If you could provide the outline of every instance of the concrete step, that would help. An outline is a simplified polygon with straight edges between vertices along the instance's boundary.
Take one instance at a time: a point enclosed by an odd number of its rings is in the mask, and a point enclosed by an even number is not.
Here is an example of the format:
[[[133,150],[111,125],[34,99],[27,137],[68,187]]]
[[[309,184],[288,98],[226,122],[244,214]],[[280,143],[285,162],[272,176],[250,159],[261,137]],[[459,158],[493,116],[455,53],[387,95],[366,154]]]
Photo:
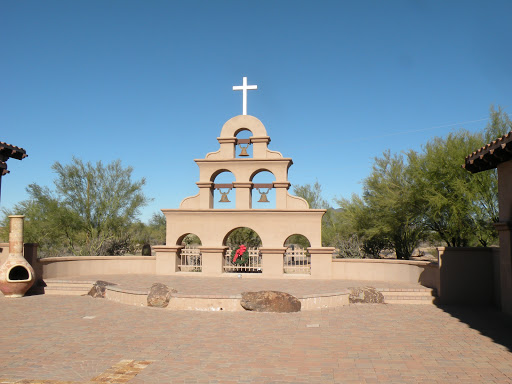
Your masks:
[[[428,288],[412,289],[395,289],[391,288],[389,289],[378,289],[384,297],[384,302],[387,304],[433,304],[437,298],[436,290]]]
[[[92,285],[95,283],[91,281],[82,281],[60,280],[49,280],[45,281],[46,285],[44,288],[44,293],[52,295],[84,295],[88,293],[92,287]]]

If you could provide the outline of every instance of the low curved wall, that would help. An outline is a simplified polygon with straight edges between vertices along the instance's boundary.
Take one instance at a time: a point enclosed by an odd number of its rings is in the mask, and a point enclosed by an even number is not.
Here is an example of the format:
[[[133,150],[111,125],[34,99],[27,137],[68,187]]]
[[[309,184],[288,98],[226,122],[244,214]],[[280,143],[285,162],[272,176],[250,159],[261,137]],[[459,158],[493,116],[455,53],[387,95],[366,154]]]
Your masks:
[[[437,264],[425,261],[378,259],[333,259],[332,268],[332,279],[380,281],[391,281],[409,283],[421,283],[424,287],[439,288],[439,269]]]
[[[156,256],[74,256],[72,257],[57,257],[38,259],[43,267],[43,278],[50,278],[71,277],[93,275],[133,274],[155,274]]]

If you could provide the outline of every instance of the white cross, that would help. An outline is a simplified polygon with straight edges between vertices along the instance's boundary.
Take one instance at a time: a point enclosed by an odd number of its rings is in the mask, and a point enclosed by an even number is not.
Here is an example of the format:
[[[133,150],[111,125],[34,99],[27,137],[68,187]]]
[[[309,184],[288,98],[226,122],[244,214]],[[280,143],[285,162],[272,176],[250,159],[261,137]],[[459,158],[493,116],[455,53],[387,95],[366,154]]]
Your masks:
[[[233,86],[233,91],[242,90],[243,92],[243,115],[247,115],[247,90],[257,90],[257,85],[247,85],[247,77],[243,77],[243,85],[241,86]]]

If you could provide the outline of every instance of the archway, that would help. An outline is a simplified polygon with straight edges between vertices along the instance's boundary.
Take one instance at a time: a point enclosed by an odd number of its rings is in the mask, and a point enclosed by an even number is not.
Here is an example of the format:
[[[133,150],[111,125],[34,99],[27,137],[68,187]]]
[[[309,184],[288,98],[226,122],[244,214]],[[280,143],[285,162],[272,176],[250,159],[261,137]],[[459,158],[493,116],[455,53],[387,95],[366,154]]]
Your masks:
[[[265,169],[261,169],[254,172],[249,181],[253,182],[254,187],[251,191],[252,209],[276,209],[276,191],[273,187],[273,182],[275,181],[275,177],[273,173]]]
[[[262,273],[262,257],[259,248],[263,245],[260,237],[253,229],[246,227],[239,227],[233,229],[226,234],[222,244],[228,247],[224,256],[223,269],[225,273]],[[236,254],[243,244],[245,251],[243,254]]]
[[[227,170],[223,170],[217,173],[212,176],[212,181],[214,182],[213,201],[213,209],[235,209],[236,205],[236,194],[232,183],[236,181],[233,173]]]
[[[176,244],[183,246],[177,254],[178,260],[178,267],[180,272],[202,272],[202,256],[199,248],[202,244],[200,238],[196,235],[192,233],[187,233],[179,237]]]
[[[311,244],[309,240],[304,236],[300,234],[292,234],[285,240],[284,245],[287,249],[284,254],[283,267],[283,272],[286,274],[311,274],[311,257],[307,249]]]

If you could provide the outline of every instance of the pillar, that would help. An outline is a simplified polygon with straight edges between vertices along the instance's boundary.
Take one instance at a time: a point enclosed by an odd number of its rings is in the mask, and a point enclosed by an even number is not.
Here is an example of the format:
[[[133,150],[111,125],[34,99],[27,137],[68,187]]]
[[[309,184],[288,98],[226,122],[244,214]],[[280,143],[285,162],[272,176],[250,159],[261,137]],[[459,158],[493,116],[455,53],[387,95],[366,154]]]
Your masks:
[[[175,274],[179,272],[180,256],[180,250],[185,247],[180,245],[181,246],[154,246],[153,249],[156,254],[156,260],[155,271],[156,275],[170,275]]]
[[[251,143],[253,146],[253,158],[257,159],[266,158],[267,156],[267,146],[270,141],[270,137],[266,136],[255,136],[251,137]]]
[[[251,193],[252,183],[250,182],[234,182],[233,185],[235,189],[236,193],[236,209],[251,209],[252,205]]]
[[[236,150],[235,149],[236,137],[229,137],[225,138],[219,137],[217,139],[220,144],[220,154],[221,158],[235,158],[235,154]]]
[[[500,245],[499,254],[500,282],[501,288],[501,310],[507,314],[512,315],[512,222],[502,222],[494,224],[499,233],[499,241]]]
[[[283,273],[283,264],[284,254],[287,248],[285,247],[280,247],[270,248],[260,247],[259,250],[262,255],[262,273],[264,277],[282,277]]]
[[[311,260],[311,276],[316,278],[331,279],[332,277],[332,258],[335,248],[333,247],[321,247],[317,248],[311,247],[307,249],[310,254]]]
[[[199,209],[212,209],[213,207],[213,182],[197,182],[196,185],[198,185],[199,189]]]
[[[214,276],[218,276],[223,273],[224,257],[225,251],[229,248],[225,246],[221,247],[211,247],[202,246],[198,248],[201,250],[202,263],[202,273],[205,275]]]
[[[286,209],[287,207],[287,192],[290,186],[290,182],[287,181],[283,182],[277,182],[277,181],[273,183],[273,186],[276,190],[276,209]]]

